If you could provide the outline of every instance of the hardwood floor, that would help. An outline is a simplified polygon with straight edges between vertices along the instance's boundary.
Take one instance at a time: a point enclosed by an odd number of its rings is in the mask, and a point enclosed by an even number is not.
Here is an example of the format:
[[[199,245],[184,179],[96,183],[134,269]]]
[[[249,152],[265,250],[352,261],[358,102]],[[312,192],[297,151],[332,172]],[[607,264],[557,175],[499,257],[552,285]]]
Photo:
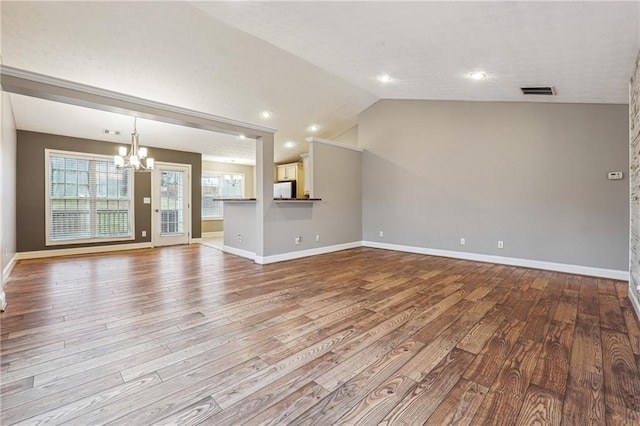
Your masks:
[[[203,246],[194,245],[75,257],[20,261],[6,286],[9,305],[1,320],[1,424],[196,424],[219,425],[259,424],[526,425],[640,424],[640,329],[627,295],[627,283],[513,267],[364,248],[264,266]]]

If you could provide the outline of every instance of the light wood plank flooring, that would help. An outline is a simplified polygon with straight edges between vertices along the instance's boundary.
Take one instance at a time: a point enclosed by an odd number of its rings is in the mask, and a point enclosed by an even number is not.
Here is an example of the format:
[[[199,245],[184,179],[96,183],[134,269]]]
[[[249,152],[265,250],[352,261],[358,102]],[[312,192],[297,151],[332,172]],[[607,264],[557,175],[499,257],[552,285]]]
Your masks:
[[[197,424],[218,425],[307,424],[428,425],[640,424],[640,328],[627,297],[627,283],[513,267],[364,248],[264,266],[203,246],[195,245],[87,256],[20,261],[6,286],[10,309],[1,318],[1,424]]]

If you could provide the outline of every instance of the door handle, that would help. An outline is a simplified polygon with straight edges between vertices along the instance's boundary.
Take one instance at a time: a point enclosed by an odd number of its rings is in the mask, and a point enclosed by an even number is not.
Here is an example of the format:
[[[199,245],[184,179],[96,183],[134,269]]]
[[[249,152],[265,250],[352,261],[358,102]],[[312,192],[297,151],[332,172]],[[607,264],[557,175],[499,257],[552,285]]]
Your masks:
[[[155,209],[155,212],[158,213],[159,211],[159,209]]]

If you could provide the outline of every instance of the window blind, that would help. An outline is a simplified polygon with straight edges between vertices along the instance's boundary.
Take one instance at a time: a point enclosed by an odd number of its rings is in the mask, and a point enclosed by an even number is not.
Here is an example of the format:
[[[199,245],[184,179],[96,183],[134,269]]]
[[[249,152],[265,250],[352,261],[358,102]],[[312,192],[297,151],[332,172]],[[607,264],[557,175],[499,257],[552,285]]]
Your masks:
[[[104,159],[88,155],[64,154],[55,152],[48,155],[49,167],[47,194],[49,199],[48,208],[49,243],[64,242],[74,242],[87,240],[128,238],[132,237],[131,184],[131,171],[126,169],[118,170],[110,159]]]
[[[244,198],[244,174],[216,172],[203,172],[201,185],[202,191],[202,218],[223,218],[223,202],[219,199],[226,198]]]

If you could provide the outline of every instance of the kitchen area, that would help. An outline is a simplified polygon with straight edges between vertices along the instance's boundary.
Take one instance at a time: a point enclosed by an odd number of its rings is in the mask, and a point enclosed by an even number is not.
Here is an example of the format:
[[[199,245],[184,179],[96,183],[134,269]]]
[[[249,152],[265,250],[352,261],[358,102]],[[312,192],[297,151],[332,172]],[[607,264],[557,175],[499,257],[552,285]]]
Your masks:
[[[262,192],[264,199],[259,198],[260,191],[256,190],[257,197],[224,201],[225,214],[223,251],[250,259],[259,264],[271,263],[361,246],[362,212],[361,192],[362,184],[362,148],[319,138],[307,138],[309,145],[308,155],[302,154],[300,160],[266,165],[262,171],[256,170],[257,182],[256,189],[260,187],[259,176],[264,176]]]
[[[300,154],[301,161],[292,163],[276,164],[274,172],[274,199],[286,200],[305,199],[310,198],[310,170],[309,157],[308,153]]]
[[[226,164],[218,162],[203,161],[202,184],[202,201],[203,211],[202,218],[203,244],[218,249],[222,249],[225,226],[225,217],[228,209],[223,209],[223,205],[255,202],[255,166],[235,164]],[[273,168],[274,202],[284,202],[310,201],[310,174],[309,153],[302,153],[299,161],[274,164]],[[232,181],[232,187],[227,188],[227,181]]]

